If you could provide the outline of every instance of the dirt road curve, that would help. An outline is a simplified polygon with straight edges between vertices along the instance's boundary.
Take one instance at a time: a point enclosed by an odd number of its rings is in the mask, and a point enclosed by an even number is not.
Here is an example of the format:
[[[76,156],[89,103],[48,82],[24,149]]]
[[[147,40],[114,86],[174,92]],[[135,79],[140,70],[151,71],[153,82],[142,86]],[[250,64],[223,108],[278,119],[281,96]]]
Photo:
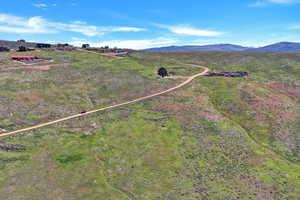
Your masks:
[[[155,97],[171,92],[184,86],[188,84],[193,81],[196,77],[202,76],[210,70],[206,67],[190,64],[184,64],[189,66],[198,67],[204,69],[204,71],[202,72],[187,78],[184,82],[174,87],[164,91],[150,95],[143,97],[130,101],[119,104],[114,105],[98,109],[87,112],[82,114],[78,114],[67,117],[53,121],[45,123],[30,127],[10,132],[6,133],[0,134],[0,137],[8,136],[17,134],[33,130],[51,125],[69,120],[89,115],[102,111],[103,111],[127,105],[132,104]]]

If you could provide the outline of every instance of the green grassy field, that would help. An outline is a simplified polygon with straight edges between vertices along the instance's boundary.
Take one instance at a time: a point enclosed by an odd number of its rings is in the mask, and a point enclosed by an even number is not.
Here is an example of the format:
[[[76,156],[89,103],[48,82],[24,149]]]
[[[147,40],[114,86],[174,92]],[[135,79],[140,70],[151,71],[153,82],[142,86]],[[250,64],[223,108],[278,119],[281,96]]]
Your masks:
[[[0,199],[16,200],[55,199],[117,199],[165,199],[169,200],[182,199],[299,199],[300,193],[300,90],[300,54],[246,53],[199,52],[173,53],[134,53],[123,59],[115,59],[90,53],[73,51],[74,52],[33,52],[41,57],[54,59],[54,63],[72,63],[67,66],[56,66],[47,71],[41,71],[26,69],[1,70],[17,66],[12,62],[0,63],[0,129],[15,130],[80,112],[119,103],[167,89],[181,82],[181,79],[160,79],[156,77],[156,71],[161,65],[178,74],[186,76],[197,73],[199,69],[186,66],[182,63],[197,64],[207,66],[213,71],[249,71],[250,77],[243,78],[200,77],[189,85],[172,93],[137,104],[92,115],[33,131],[17,137],[1,139],[8,144],[21,144],[27,147],[25,152],[12,152],[0,151]]]

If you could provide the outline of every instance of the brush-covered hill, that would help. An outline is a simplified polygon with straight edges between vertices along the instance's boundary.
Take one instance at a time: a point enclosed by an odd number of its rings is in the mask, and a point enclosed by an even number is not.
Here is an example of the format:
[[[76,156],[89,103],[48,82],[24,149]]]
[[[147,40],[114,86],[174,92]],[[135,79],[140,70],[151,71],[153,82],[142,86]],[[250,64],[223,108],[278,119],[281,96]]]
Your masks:
[[[250,51],[263,52],[300,52],[300,43],[282,42],[280,43],[278,43],[274,44],[259,48],[250,49]]]
[[[242,51],[266,52],[300,52],[300,43],[286,42],[280,42],[282,43],[278,43],[262,47],[254,48],[246,47],[238,45],[226,44],[205,45],[199,46],[173,46],[156,48],[152,48],[143,50],[145,52],[168,52],[189,51],[223,51],[227,52]]]
[[[242,51],[250,48],[246,47],[244,47],[239,45],[225,44],[214,44],[216,45],[212,45],[194,46],[173,46],[157,48],[152,48],[144,50],[146,52],[168,52],[185,51]]]
[[[213,71],[249,71],[249,78],[199,77],[190,84],[171,93],[136,104],[102,112],[39,129],[11,138],[1,138],[0,148],[7,144],[25,147],[25,151],[10,151],[0,150],[0,199],[12,200],[25,199],[72,199],[76,200],[165,199],[183,200],[210,199],[231,199],[298,200],[300,195],[300,135],[300,55],[295,53],[225,52],[181,52],[155,53],[135,52],[122,59],[101,56],[93,53],[76,51],[61,52],[52,50],[51,52],[29,52],[42,58],[52,58],[55,66],[43,71],[11,62],[6,53],[6,63],[0,63],[0,128],[10,131],[90,110],[130,100],[170,88],[184,81],[181,76],[189,76],[203,70],[181,63],[188,63],[207,66]],[[177,79],[160,79],[155,75],[159,66],[163,66],[178,75]]]

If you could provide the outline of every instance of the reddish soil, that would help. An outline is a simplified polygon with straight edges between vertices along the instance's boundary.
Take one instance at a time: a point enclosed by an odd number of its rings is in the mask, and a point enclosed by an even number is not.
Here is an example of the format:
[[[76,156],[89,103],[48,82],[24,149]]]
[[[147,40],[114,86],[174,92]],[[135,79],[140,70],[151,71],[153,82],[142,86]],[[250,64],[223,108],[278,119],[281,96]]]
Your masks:
[[[238,183],[246,184],[244,185],[250,187],[248,188],[252,188],[254,187],[256,194],[255,200],[275,200],[279,199],[275,192],[272,192],[275,190],[272,185],[267,184],[261,181],[259,181],[254,178],[250,176],[243,176],[236,180],[237,184]],[[242,192],[241,194],[240,192],[238,198],[242,198],[243,196]]]
[[[298,115],[295,113],[293,113],[291,107],[293,106],[291,102],[287,99],[278,94],[275,94],[269,91],[270,90],[265,90],[265,95],[257,95],[254,89],[249,88],[245,90],[250,93],[253,99],[252,109],[256,111],[257,115],[257,119],[258,121],[271,120],[275,120],[279,123],[283,120],[294,121],[297,119]],[[275,117],[272,119],[264,112],[267,112],[273,116]]]
[[[14,62],[24,65],[28,66],[37,65],[49,64],[53,62],[53,60],[43,59],[35,59],[33,60],[24,60],[20,61],[18,60],[14,60]]]
[[[297,119],[297,115],[293,113],[288,112],[287,109],[282,105],[285,105],[284,102],[280,96],[275,95],[272,97],[268,96],[268,97],[255,96],[255,102],[254,109],[257,113],[261,113],[262,111],[266,111],[270,112],[273,116],[276,116],[280,118],[277,120],[284,119],[285,119],[293,121],[296,119]],[[259,115],[258,118],[258,120],[266,120],[267,115]]]
[[[291,88],[287,88],[283,85],[279,83],[274,82],[270,82],[272,83],[269,83],[269,87],[271,87],[271,88],[280,92],[289,96],[294,97],[299,99],[300,97],[300,91],[299,89]]]

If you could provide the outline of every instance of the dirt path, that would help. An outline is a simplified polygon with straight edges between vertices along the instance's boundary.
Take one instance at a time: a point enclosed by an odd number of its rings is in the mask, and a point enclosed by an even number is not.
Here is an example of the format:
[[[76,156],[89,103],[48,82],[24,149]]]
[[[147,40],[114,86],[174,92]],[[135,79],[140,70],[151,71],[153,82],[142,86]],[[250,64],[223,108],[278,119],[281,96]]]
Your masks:
[[[100,53],[92,51],[82,49],[78,49],[76,50],[81,51],[91,53],[97,54],[103,56],[111,57],[117,59],[123,59],[123,57],[119,57],[118,54],[112,53]],[[119,55],[121,55],[120,53]]]
[[[190,64],[183,64],[186,65],[196,67],[204,69],[204,71],[195,75],[188,77],[185,81],[178,85],[174,87],[167,90],[150,95],[144,97],[138,98],[134,100],[114,105],[94,110],[85,113],[79,114],[74,115],[56,120],[30,127],[10,132],[6,133],[0,134],[0,137],[9,136],[25,132],[30,131],[44,127],[62,122],[81,117],[93,114],[102,111],[108,110],[119,107],[136,103],[162,95],[173,91],[177,89],[181,88],[186,85],[193,81],[197,77],[205,75],[205,74],[210,70],[206,67]]]

